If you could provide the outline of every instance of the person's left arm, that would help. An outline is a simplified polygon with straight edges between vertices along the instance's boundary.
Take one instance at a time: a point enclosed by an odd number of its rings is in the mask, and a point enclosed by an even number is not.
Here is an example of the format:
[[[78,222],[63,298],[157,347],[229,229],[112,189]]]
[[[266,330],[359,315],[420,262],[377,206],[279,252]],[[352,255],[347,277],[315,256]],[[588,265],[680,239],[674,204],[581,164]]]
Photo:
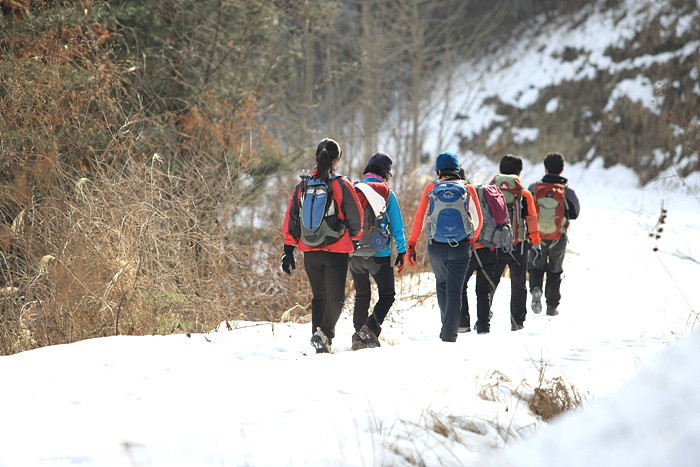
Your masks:
[[[353,241],[357,241],[361,238],[364,218],[364,210],[362,209],[360,200],[354,187],[348,179],[344,177],[338,177],[336,180],[341,188],[341,207],[350,236]]]
[[[404,229],[404,224],[400,207],[396,196],[392,189],[387,200],[387,213],[390,232],[396,244],[397,252],[401,253],[405,253],[406,249],[406,241]]]
[[[568,217],[570,220],[577,219],[580,212],[580,203],[575,191],[567,186],[565,190],[565,195],[568,206]]]
[[[472,239],[475,240],[479,237],[482,228],[483,222],[483,216],[480,204],[477,200],[478,200],[478,195],[473,185],[469,184],[470,185],[465,185],[470,193],[468,209],[473,223],[476,218],[477,222],[474,226],[475,231]]]

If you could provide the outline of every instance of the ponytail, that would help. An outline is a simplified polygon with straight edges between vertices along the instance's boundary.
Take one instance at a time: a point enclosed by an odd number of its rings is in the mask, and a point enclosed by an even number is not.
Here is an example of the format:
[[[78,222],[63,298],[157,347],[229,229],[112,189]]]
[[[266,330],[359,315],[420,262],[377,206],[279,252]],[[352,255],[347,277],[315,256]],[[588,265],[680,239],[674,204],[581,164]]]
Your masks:
[[[319,142],[316,152],[316,161],[317,169],[316,178],[326,181],[330,181],[333,169],[332,164],[333,160],[340,159],[342,155],[340,148],[337,142],[329,138],[325,138]]]

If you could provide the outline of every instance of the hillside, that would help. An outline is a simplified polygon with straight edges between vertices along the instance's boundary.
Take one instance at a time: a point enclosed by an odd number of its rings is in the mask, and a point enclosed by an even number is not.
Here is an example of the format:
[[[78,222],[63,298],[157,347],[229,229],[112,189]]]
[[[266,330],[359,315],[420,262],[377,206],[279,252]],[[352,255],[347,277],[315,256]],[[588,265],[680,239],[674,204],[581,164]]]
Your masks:
[[[636,170],[643,185],[658,176],[686,175],[700,169],[698,119],[700,108],[700,25],[697,1],[653,1],[621,0],[590,2],[574,13],[541,15],[521,23],[504,42],[494,43],[456,68],[443,70],[443,78],[425,107],[424,152],[426,157],[444,148],[487,155],[495,161],[507,152],[521,155],[538,162],[545,153],[554,150],[561,151],[569,161],[588,161],[601,156],[607,166],[621,163]]]

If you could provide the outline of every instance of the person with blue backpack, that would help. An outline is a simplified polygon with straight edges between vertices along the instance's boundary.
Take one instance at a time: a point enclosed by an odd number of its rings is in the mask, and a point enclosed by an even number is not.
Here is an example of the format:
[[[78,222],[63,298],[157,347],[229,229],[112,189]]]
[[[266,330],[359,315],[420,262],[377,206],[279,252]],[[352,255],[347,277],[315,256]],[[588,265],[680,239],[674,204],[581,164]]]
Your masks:
[[[351,254],[349,266],[355,289],[355,300],[353,318],[355,332],[352,337],[352,350],[380,347],[379,336],[381,332],[381,326],[395,300],[395,284],[394,265],[400,274],[403,270],[406,245],[402,213],[395,193],[389,187],[387,182],[391,177],[393,160],[389,155],[380,152],[371,156],[363,172],[364,178],[362,182],[355,184],[364,212],[363,235],[355,252]],[[378,289],[378,299],[371,314],[368,314],[371,300],[371,290],[370,275],[374,280]],[[396,242],[397,256],[395,262],[391,262],[392,240]]]
[[[345,285],[348,267],[349,254],[355,252],[355,245],[362,235],[364,213],[355,190],[350,180],[335,173],[342,156],[342,152],[337,142],[328,137],[319,142],[315,153],[316,166],[310,175],[302,175],[291,196],[283,225],[284,241],[284,254],[280,268],[289,275],[295,267],[294,250],[297,245],[304,254],[304,265],[312,292],[312,333],[311,344],[318,353],[332,353],[332,341],[335,335],[335,326],[341,314],[345,301]]]
[[[428,244],[427,249],[430,264],[436,278],[436,292],[442,325],[440,335],[441,340],[447,342],[455,342],[457,338],[462,304],[462,293],[474,243],[479,236],[483,221],[481,208],[476,191],[473,186],[459,178],[460,164],[456,154],[449,152],[439,154],[436,160],[436,171],[438,179],[425,185],[413,223],[407,249],[407,261],[410,267],[414,267],[417,260],[416,246],[424,226]]]

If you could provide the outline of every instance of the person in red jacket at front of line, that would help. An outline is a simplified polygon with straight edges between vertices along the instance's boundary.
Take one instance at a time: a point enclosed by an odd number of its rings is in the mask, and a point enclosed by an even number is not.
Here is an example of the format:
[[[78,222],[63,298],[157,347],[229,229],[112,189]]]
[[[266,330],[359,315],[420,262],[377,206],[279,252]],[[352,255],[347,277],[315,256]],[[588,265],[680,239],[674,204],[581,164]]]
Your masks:
[[[469,266],[474,241],[479,235],[483,221],[481,209],[475,188],[461,179],[459,174],[460,166],[457,156],[453,153],[445,152],[438,156],[436,162],[436,170],[439,180],[430,183],[425,187],[414,219],[408,244],[407,257],[409,266],[414,268],[417,259],[416,246],[423,227],[425,216],[433,189],[439,181],[453,181],[464,183],[469,193],[468,202],[468,213],[474,228],[473,234],[455,242],[444,243],[428,238],[428,252],[430,264],[436,279],[436,293],[441,316],[442,327],[440,334],[441,340],[447,342],[455,342],[457,338],[462,304],[462,292],[467,270]]]
[[[497,252],[497,260],[493,278],[496,288],[506,267],[509,266],[511,287],[511,300],[510,304],[511,320],[511,331],[517,331],[523,329],[527,311],[527,289],[526,285],[527,275],[528,253],[531,248],[533,263],[539,265],[541,252],[539,228],[537,213],[532,193],[524,188],[519,188],[513,191],[516,194],[520,193],[520,199],[515,199],[513,205],[520,206],[520,213],[513,212],[511,221],[515,235],[514,240],[514,248],[511,253]],[[499,186],[504,190],[509,190],[508,179],[517,179],[517,186],[521,185],[519,178],[523,167],[523,163],[520,157],[507,154],[501,160],[499,165],[500,175],[495,177],[490,184]]]
[[[304,254],[304,262],[312,293],[312,334],[311,343],[316,349],[316,353],[332,353],[332,342],[335,332],[335,326],[341,314],[345,301],[345,286],[348,268],[349,256],[355,249],[355,243],[362,235],[363,219],[364,213],[355,190],[350,180],[345,177],[333,177],[343,155],[337,142],[328,137],[318,143],[315,156],[316,164],[311,178],[325,180],[330,183],[338,219],[346,227],[342,235],[338,238],[315,247],[311,247],[305,244],[302,238],[300,212],[303,187],[306,185],[303,180],[298,183],[290,199],[283,227],[284,238],[284,254],[281,267],[285,273],[291,274],[290,268],[295,270],[294,250],[297,245]]]

